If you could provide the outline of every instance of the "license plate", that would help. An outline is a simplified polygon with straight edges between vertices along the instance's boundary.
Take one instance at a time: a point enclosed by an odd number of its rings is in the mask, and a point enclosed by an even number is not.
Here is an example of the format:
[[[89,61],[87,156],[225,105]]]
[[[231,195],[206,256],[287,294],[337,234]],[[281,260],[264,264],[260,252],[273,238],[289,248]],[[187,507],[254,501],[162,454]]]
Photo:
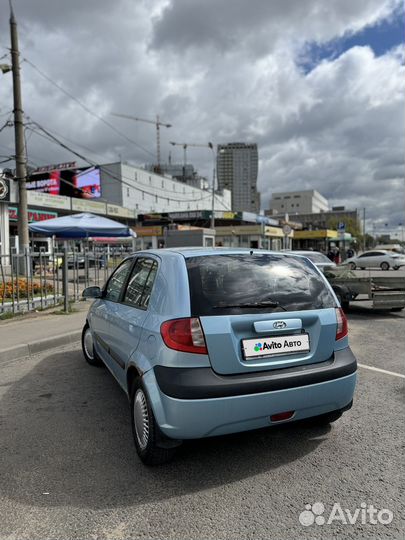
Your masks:
[[[305,333],[301,334],[279,336],[242,340],[242,350],[245,359],[249,359],[266,356],[271,356],[296,353],[297,352],[308,352],[310,349],[309,335]]]

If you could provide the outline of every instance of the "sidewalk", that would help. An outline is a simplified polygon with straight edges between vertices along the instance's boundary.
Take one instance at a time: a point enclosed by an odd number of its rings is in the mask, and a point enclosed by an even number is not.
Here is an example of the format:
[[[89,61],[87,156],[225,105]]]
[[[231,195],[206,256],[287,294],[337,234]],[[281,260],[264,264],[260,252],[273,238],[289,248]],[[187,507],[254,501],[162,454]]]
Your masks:
[[[90,304],[90,302],[79,302],[74,305],[75,312],[67,314],[60,314],[61,308],[57,308],[54,312],[44,312],[32,313],[14,318],[6,321],[0,321],[0,362],[28,356],[52,348],[76,342],[80,340],[82,330]]]

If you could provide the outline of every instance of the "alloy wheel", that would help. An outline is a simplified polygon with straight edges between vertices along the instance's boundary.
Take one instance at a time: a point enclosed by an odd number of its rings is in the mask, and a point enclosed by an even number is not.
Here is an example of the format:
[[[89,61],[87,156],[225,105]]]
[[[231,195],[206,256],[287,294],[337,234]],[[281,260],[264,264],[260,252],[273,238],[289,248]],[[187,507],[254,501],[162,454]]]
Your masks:
[[[85,351],[86,354],[90,360],[94,360],[93,339],[92,334],[90,328],[87,328],[84,335],[83,344]]]
[[[137,441],[141,450],[143,450],[147,447],[149,439],[149,419],[148,408],[145,394],[144,394],[143,390],[139,388],[136,392],[134,403],[134,424]]]

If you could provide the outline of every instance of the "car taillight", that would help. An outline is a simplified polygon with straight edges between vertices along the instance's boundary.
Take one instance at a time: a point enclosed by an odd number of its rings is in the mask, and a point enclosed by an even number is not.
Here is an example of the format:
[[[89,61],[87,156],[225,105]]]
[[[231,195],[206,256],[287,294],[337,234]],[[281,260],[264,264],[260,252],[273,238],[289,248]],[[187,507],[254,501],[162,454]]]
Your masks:
[[[163,340],[167,347],[178,351],[202,354],[207,354],[207,350],[203,331],[200,322],[198,318],[185,318],[166,321],[161,326],[161,333]]]
[[[342,308],[336,308],[335,311],[336,313],[337,321],[336,340],[339,340],[347,336],[348,332],[348,324],[346,316]]]

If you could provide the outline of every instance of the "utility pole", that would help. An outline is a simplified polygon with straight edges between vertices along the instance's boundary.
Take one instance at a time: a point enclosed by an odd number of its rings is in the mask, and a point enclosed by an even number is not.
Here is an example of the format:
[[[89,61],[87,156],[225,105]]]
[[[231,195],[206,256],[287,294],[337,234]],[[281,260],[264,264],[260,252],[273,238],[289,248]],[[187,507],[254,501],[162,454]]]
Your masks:
[[[211,204],[211,216],[210,227],[211,229],[215,229],[215,187],[216,165],[216,156],[214,146],[210,141],[207,146],[212,150],[213,162],[213,174],[212,183]]]
[[[14,113],[15,143],[16,178],[18,182],[19,198],[18,226],[19,246],[19,252],[24,254],[29,247],[28,218],[27,205],[26,177],[27,175],[26,166],[26,159],[24,139],[24,128],[21,89],[20,70],[20,63],[17,24],[10,0],[10,22],[11,52],[13,83]]]
[[[367,250],[366,249],[366,235],[366,208],[363,208],[363,251]]]

